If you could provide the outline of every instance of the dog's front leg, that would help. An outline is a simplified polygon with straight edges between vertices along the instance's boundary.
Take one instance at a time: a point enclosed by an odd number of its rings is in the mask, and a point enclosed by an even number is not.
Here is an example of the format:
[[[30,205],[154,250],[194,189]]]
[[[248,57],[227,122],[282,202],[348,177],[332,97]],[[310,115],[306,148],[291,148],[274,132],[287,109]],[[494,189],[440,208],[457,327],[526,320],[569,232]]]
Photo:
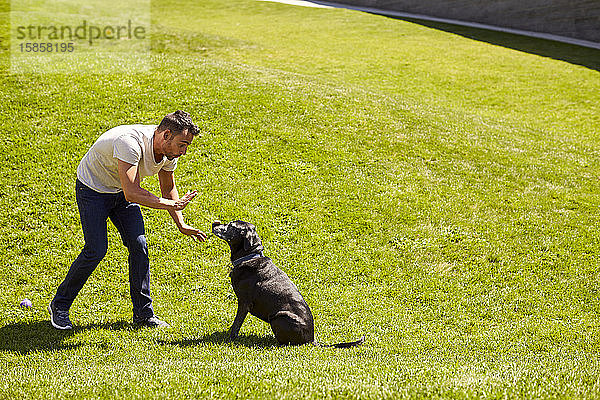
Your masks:
[[[236,315],[233,323],[231,327],[230,332],[229,339],[234,340],[238,335],[243,322],[249,310],[238,300],[238,306]]]

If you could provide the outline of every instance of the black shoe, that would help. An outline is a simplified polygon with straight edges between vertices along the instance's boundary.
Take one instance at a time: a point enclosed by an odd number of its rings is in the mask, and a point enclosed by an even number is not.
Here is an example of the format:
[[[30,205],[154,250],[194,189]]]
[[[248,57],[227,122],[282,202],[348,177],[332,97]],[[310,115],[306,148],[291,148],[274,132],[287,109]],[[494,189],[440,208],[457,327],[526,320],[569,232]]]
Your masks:
[[[165,322],[161,320],[157,317],[155,316],[151,316],[153,317],[145,318],[140,318],[134,317],[134,324],[144,327],[157,328],[157,327],[164,328],[169,328],[170,326]]]
[[[50,313],[52,326],[57,329],[64,330],[68,330],[73,328],[71,321],[69,319],[69,310],[60,310],[56,308],[53,301],[49,304],[48,309]]]

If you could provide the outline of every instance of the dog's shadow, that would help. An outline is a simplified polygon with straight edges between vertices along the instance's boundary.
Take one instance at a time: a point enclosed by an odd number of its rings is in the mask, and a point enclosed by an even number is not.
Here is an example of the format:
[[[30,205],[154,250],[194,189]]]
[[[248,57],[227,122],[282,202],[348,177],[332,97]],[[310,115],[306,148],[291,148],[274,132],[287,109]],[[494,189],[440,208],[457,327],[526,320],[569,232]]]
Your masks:
[[[273,336],[261,336],[253,334],[240,334],[235,340],[229,340],[229,331],[218,331],[211,334],[206,334],[198,339],[186,339],[169,341],[161,340],[156,341],[160,344],[186,347],[199,346],[205,344],[228,345],[239,347],[260,348],[267,349],[281,347]]]

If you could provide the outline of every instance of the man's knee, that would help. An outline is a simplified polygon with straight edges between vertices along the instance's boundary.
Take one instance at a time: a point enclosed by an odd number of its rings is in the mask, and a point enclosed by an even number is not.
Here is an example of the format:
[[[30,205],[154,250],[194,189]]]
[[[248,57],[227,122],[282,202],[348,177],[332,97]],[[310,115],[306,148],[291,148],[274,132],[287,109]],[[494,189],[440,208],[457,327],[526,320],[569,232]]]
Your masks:
[[[139,235],[135,237],[131,239],[130,239],[126,245],[128,248],[130,252],[140,252],[146,254],[148,253],[147,247],[147,243],[145,235]]]

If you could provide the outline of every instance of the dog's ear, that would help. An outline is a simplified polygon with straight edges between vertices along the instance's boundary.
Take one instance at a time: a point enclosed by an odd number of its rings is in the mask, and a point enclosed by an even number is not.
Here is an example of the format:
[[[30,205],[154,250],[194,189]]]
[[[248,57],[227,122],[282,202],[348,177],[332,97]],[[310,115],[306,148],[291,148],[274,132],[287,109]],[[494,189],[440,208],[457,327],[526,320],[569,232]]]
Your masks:
[[[245,232],[244,247],[244,251],[248,251],[257,247],[261,245],[261,241],[254,227],[248,227]]]

